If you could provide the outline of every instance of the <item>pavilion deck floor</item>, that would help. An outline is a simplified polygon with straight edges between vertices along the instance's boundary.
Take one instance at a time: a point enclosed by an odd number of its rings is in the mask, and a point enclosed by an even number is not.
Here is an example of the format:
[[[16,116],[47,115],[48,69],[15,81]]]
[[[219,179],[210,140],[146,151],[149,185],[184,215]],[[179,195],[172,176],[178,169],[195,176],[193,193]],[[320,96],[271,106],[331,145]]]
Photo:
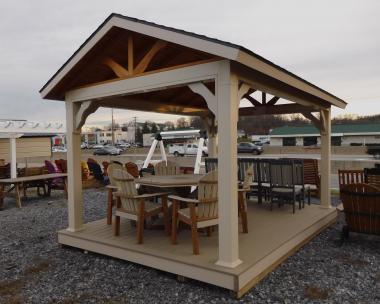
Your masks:
[[[121,220],[121,236],[114,237],[112,225],[107,225],[105,219],[87,223],[82,231],[72,232],[65,230],[58,231],[58,243],[106,255],[140,264],[182,276],[191,278],[235,291],[239,297],[246,292],[282,262],[318,233],[336,221],[337,213],[335,208],[327,209],[322,208],[318,205],[305,205],[305,209],[297,210],[293,215],[291,206],[287,205],[280,208],[274,207],[273,211],[270,211],[267,204],[259,205],[251,200],[248,205],[249,234],[239,233],[239,248],[240,258],[243,262],[238,267],[231,269],[215,265],[218,255],[218,232],[214,231],[211,238],[200,232],[200,255],[196,256],[192,254],[192,247],[190,230],[183,229],[178,232],[178,245],[171,245],[170,238],[161,230],[144,230],[144,244],[140,245],[136,244],[136,231],[125,218]]]

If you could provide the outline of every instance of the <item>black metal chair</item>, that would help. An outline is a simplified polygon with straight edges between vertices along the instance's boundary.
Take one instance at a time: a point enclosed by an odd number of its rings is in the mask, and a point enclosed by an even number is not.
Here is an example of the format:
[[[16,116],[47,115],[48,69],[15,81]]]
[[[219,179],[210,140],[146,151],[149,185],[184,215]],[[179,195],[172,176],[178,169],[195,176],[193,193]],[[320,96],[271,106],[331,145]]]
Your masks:
[[[272,211],[274,201],[277,200],[280,205],[286,203],[292,204],[293,208],[293,213],[295,213],[295,207],[296,201],[298,198],[299,205],[299,209],[301,209],[301,203],[303,194],[301,185],[296,185],[295,167],[293,160],[271,160],[269,164],[270,172],[270,187],[269,191],[270,199],[270,207]]]
[[[208,173],[212,171],[216,171],[218,168],[218,159],[216,158],[205,158],[205,167],[206,173]]]

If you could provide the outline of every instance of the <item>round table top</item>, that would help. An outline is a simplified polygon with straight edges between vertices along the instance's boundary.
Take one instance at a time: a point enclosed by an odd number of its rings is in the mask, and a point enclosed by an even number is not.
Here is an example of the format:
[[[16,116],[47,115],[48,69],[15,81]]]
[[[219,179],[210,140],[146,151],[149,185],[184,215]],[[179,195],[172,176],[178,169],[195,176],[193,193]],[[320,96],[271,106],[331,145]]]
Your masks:
[[[197,185],[199,181],[205,174],[180,174],[178,175],[169,175],[161,176],[153,175],[140,178],[134,181],[138,184],[147,186],[166,187],[184,187],[193,186]]]

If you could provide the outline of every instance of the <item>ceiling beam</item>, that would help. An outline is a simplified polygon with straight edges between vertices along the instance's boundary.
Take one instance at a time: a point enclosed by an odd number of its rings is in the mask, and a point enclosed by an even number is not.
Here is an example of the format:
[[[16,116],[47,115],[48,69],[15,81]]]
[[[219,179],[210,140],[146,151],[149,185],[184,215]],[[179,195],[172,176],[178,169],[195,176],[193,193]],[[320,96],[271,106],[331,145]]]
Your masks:
[[[310,112],[302,112],[301,114],[306,118],[310,120],[315,126],[317,129],[321,130],[322,125],[321,124],[321,120],[315,116]]]
[[[133,38],[131,34],[128,38],[128,71],[130,75],[132,75],[134,71],[134,49]]]
[[[307,107],[294,103],[290,104],[272,105],[268,105],[257,107],[249,107],[239,108],[239,116],[245,116],[266,115],[273,115],[286,114],[310,112],[317,112],[319,111],[309,107]]]
[[[254,98],[249,95],[246,95],[245,98],[254,106],[261,107],[262,105],[261,103]]]

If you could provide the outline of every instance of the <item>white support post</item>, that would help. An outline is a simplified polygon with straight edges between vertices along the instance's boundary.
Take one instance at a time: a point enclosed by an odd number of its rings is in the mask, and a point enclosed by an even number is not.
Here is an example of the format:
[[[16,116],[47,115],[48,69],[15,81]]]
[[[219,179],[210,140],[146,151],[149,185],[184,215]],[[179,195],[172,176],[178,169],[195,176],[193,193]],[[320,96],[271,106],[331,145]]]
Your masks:
[[[162,161],[165,161],[167,164],[167,158],[164,145],[162,140],[160,140],[159,143],[160,148],[161,156]]]
[[[15,137],[11,137],[10,140],[10,150],[11,168],[11,178],[16,178],[17,176],[17,158],[16,143],[16,139]]]
[[[67,159],[68,181],[68,216],[69,226],[67,230],[73,232],[79,231],[83,229],[83,214],[82,191],[81,168],[81,151],[80,147],[81,143],[81,128],[77,128],[76,115],[80,109],[81,103],[74,103],[66,99],[66,116],[67,132],[66,136],[67,146]]]
[[[217,103],[218,137],[219,142],[218,157],[219,166],[218,169],[218,201],[219,223],[219,257],[216,265],[232,268],[237,266],[242,262],[239,258],[238,223],[237,184],[237,131],[238,109],[239,104],[238,95],[238,78],[230,72],[230,61],[221,61],[216,83]]]
[[[321,197],[321,207],[326,208],[331,208],[331,195],[330,191],[331,177],[331,109],[324,109],[320,111],[321,129],[320,128],[321,137]]]
[[[158,141],[157,139],[153,139],[155,140],[153,141],[150,149],[147,156],[146,160],[144,161],[143,168],[147,168],[156,148]]]

